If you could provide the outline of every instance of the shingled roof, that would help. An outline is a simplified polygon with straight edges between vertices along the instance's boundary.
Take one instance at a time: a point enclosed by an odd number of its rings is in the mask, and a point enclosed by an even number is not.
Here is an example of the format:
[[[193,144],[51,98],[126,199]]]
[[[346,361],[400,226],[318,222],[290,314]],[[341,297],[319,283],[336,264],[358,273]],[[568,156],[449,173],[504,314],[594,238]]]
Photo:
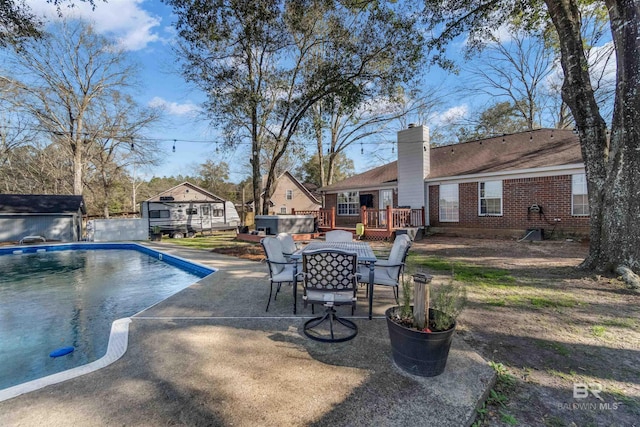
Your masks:
[[[0,213],[8,214],[15,213],[41,214],[72,213],[77,213],[80,208],[82,213],[86,213],[82,195],[46,195],[0,194]]]
[[[578,137],[571,130],[540,129],[451,145],[434,147],[430,150],[430,173],[427,179],[434,179],[478,174],[504,172],[546,167],[583,163]],[[373,187],[391,183],[397,183],[397,160],[319,189],[324,192]]]
[[[330,191],[351,189],[366,188],[381,186],[385,184],[393,184],[397,182],[397,161],[395,161],[367,171],[360,174],[354,175],[336,183],[326,186],[320,188],[319,191],[323,192]]]

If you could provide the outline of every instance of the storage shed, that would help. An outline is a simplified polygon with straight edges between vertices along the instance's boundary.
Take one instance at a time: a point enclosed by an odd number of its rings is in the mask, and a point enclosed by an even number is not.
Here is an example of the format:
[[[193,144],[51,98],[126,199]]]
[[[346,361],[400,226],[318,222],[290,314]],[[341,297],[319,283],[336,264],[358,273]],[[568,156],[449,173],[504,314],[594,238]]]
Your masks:
[[[0,194],[0,241],[18,242],[26,236],[42,236],[48,241],[79,241],[82,237],[82,215],[86,213],[83,197],[78,195],[46,195]]]

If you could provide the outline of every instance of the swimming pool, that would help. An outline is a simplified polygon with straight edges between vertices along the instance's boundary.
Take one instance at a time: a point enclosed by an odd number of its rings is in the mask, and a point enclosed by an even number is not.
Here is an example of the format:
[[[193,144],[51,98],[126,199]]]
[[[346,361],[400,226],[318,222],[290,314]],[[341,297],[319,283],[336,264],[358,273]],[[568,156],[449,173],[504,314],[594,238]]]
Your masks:
[[[216,271],[136,244],[70,244],[4,248],[0,249],[0,336],[0,390],[31,380],[59,372],[95,361],[105,354],[112,322],[121,318],[131,316],[181,290],[214,271]],[[56,358],[49,357],[50,351],[67,346],[75,346],[75,352]]]

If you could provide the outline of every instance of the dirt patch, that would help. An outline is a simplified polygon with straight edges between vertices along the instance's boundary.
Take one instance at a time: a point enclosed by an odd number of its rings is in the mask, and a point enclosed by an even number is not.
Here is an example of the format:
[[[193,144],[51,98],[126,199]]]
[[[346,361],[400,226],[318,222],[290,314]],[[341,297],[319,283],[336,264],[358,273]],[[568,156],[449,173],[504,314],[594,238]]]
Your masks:
[[[506,270],[509,280],[502,284],[468,283],[469,304],[459,320],[459,335],[488,361],[503,365],[516,382],[503,392],[507,400],[488,405],[479,425],[521,425],[538,426],[637,425],[640,415],[640,295],[631,291],[617,278],[597,275],[577,268],[588,252],[588,244],[570,241],[521,242],[510,240],[500,240],[430,237],[414,243],[412,253],[454,262]],[[219,253],[255,260],[264,258],[260,245],[247,245],[214,250]],[[382,254],[391,247],[388,243],[371,242],[375,252]],[[450,272],[434,272],[434,282],[450,280]]]
[[[640,417],[640,295],[631,291],[617,278],[597,275],[577,268],[588,252],[588,246],[584,243],[563,241],[521,242],[515,241],[432,237],[415,243],[413,252],[458,262],[507,270],[511,281],[503,285],[468,284],[470,304],[459,319],[460,335],[489,361],[503,364],[516,381],[507,393],[508,401],[488,406],[483,425],[579,426],[588,425],[636,425]]]
[[[255,261],[259,261],[265,258],[264,251],[260,245],[254,245],[248,244],[248,245],[229,247],[211,249],[211,252],[222,254]]]

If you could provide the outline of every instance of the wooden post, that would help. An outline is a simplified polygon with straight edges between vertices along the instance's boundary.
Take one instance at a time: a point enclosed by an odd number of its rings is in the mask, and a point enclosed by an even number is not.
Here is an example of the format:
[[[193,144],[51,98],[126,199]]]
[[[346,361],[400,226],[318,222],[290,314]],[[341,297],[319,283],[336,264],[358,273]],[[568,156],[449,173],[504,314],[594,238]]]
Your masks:
[[[422,209],[422,222],[421,226],[426,226],[426,213],[425,206],[423,206]]]
[[[386,210],[387,227],[387,231],[391,232],[392,231],[394,227],[393,222],[393,214],[391,205],[387,205]]]
[[[336,223],[336,207],[334,206],[332,206],[331,210],[330,227],[332,230],[335,229]]]
[[[362,205],[360,211],[360,221],[366,228],[367,224],[367,214],[366,210],[367,210],[366,206]]]
[[[433,277],[425,273],[417,273],[411,277],[414,279],[414,303],[413,312],[414,322],[417,328],[422,330],[428,327],[429,299],[429,285]]]

